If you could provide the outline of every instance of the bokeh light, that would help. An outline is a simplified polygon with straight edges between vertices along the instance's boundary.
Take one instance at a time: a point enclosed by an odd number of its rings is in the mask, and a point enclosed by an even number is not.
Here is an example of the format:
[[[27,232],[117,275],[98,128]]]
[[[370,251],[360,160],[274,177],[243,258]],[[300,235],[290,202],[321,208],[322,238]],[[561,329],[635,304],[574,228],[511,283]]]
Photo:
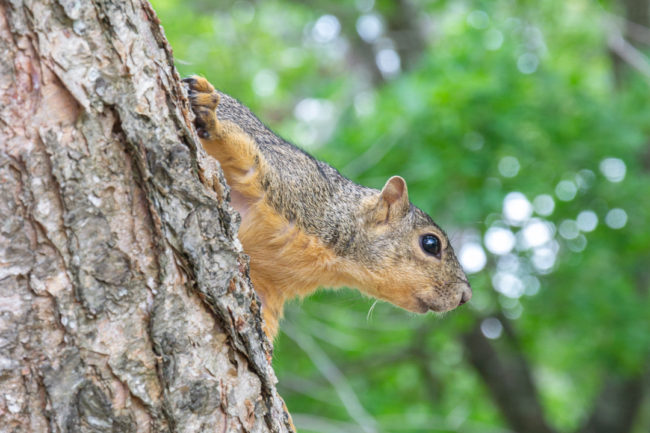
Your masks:
[[[590,210],[584,210],[579,213],[576,220],[579,229],[584,232],[589,232],[594,231],[598,224],[598,217],[594,211]]]
[[[561,236],[566,239],[575,239],[580,233],[578,225],[575,220],[564,220],[559,224],[558,230]]]
[[[514,234],[508,229],[504,227],[492,226],[486,233],[484,237],[484,242],[487,248],[491,253],[499,255],[509,253],[514,247],[516,239]]]
[[[485,48],[491,51],[495,51],[501,48],[502,44],[503,46],[504,38],[503,33],[497,29],[490,29],[485,33],[484,40],[484,44]]]
[[[533,209],[531,204],[528,200],[525,195],[520,192],[512,192],[505,196],[503,204],[503,215],[508,223],[514,225],[520,225],[530,218]]]
[[[555,206],[555,203],[551,195],[546,194],[542,194],[534,198],[533,205],[534,209],[536,213],[542,216],[548,216],[552,214]]]
[[[515,157],[511,156],[507,156],[502,158],[499,162],[498,167],[500,174],[504,177],[510,178],[515,176],[518,174],[520,167],[519,161]]]
[[[524,293],[524,285],[517,275],[507,272],[496,272],[492,279],[493,287],[500,293],[510,298],[520,298]]]
[[[379,51],[376,56],[376,62],[377,66],[383,75],[389,78],[398,75],[400,71],[401,66],[401,62],[400,58],[398,54],[394,49],[390,48],[386,48]]]
[[[576,195],[577,191],[576,185],[573,181],[567,180],[563,180],[558,183],[555,189],[555,193],[558,198],[562,201],[570,201],[574,199]]]
[[[253,89],[256,94],[262,97],[267,97],[272,95],[275,91],[277,87],[278,83],[278,79],[277,74],[273,71],[268,69],[264,69],[255,74],[253,81]]]
[[[486,12],[482,10],[473,10],[467,17],[467,21],[469,25],[477,29],[484,29],[488,27],[490,22],[490,18]]]
[[[524,74],[530,74],[534,73],[537,69],[539,65],[539,59],[536,54],[530,53],[525,53],[518,57],[517,64],[517,69]]]
[[[339,34],[341,27],[338,19],[333,15],[326,14],[320,17],[315,23],[312,31],[312,35],[315,41],[321,43],[327,43],[333,41]]]
[[[487,260],[486,254],[480,244],[472,242],[462,245],[459,254],[459,260],[464,270],[468,273],[472,274],[480,271],[485,267]]]
[[[626,225],[627,221],[627,213],[622,209],[618,208],[614,208],[609,211],[606,216],[605,221],[608,226],[613,229],[621,229]]]
[[[533,248],[541,246],[549,242],[553,235],[553,225],[546,221],[536,218],[530,220],[525,226],[522,231],[523,243],[522,247],[525,249]]]
[[[621,159],[617,158],[606,158],[601,161],[599,166],[600,170],[607,179],[608,180],[615,183],[620,182],[625,178],[626,170],[626,165]]]
[[[481,331],[486,338],[492,339],[496,339],[500,337],[503,330],[503,326],[501,322],[496,318],[492,317],[488,317],[482,321],[480,327]]]
[[[375,14],[366,14],[361,16],[357,20],[356,27],[357,32],[362,39],[367,42],[371,43],[377,40],[381,35],[383,31],[383,24],[379,15]]]

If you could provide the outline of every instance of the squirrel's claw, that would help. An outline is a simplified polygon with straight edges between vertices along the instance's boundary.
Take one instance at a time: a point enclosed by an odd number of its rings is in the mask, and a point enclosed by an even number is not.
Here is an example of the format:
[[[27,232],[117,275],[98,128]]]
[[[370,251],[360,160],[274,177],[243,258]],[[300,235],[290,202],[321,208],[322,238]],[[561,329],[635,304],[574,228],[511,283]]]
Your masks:
[[[215,111],[220,99],[220,95],[215,90],[213,86],[204,78],[195,75],[182,80],[187,87],[188,95],[195,118],[194,122],[197,134],[200,138],[208,140],[213,138],[217,135],[216,132],[218,122]]]

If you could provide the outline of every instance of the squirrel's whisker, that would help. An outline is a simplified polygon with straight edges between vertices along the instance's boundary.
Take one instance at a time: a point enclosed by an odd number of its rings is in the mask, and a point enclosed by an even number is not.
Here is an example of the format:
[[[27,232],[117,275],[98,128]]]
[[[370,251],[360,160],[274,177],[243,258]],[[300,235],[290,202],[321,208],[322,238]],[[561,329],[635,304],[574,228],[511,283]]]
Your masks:
[[[372,313],[374,309],[378,302],[378,300],[375,300],[372,304],[367,314],[366,319],[368,321],[369,321]]]

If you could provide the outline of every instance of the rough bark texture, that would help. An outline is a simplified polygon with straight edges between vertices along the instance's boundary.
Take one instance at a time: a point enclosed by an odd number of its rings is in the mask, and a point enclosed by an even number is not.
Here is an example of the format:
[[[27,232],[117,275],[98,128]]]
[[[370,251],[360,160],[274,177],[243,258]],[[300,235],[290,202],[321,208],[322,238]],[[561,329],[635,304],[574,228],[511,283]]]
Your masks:
[[[261,330],[258,301],[248,281],[246,260],[236,239],[237,218],[227,202],[228,191],[217,164],[205,156],[191,128],[191,114],[159,22],[147,1],[58,0],[0,1],[0,431],[150,431],[291,432],[287,413],[275,388],[276,379],[270,365],[270,347]]]

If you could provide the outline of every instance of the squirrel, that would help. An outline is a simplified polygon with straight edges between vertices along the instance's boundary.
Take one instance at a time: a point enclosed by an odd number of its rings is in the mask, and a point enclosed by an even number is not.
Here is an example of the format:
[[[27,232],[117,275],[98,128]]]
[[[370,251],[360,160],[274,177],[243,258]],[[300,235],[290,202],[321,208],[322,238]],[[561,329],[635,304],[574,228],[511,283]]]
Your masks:
[[[274,134],[246,107],[233,98],[215,89],[205,78],[194,76],[185,79],[197,134],[206,152],[219,161],[231,191],[231,205],[242,215],[238,235],[245,253],[250,257],[250,279],[262,302],[263,329],[271,341],[276,336],[285,301],[298,296],[306,296],[320,287],[353,287],[370,296],[388,301],[407,310],[419,313],[448,311],[470,300],[472,291],[445,232],[424,212],[409,202],[406,181],[398,176],[390,177],[381,191],[359,185],[341,175],[337,170]]]

